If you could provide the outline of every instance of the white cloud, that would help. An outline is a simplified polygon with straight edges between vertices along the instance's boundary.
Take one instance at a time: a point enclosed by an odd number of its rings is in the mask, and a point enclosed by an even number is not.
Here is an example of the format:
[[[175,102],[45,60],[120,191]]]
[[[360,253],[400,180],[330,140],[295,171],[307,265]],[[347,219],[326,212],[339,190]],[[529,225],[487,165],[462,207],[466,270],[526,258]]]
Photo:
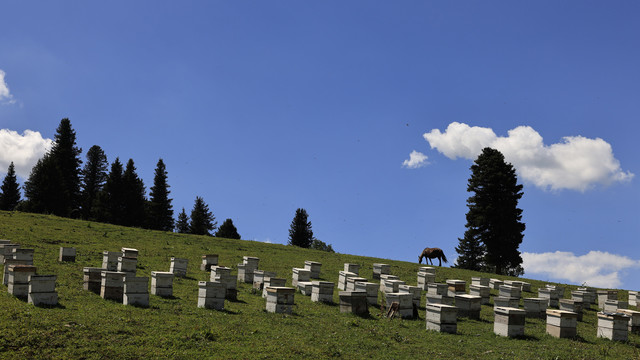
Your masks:
[[[7,84],[5,81],[5,77],[6,73],[2,70],[0,68],[0,104],[11,104],[15,103],[13,96],[10,92]]]
[[[412,169],[414,169],[419,168],[428,164],[428,160],[427,162],[428,157],[424,154],[414,150],[410,154],[410,158],[404,161],[402,165],[407,168]]]
[[[422,136],[429,142],[430,146],[451,159],[460,157],[473,160],[479,155],[484,147],[494,148],[503,153],[507,162],[512,163],[521,177],[525,180],[541,188],[554,190],[567,189],[584,191],[598,184],[608,185],[614,182],[630,181],[635,174],[621,170],[619,161],[614,157],[611,145],[600,138],[592,139],[579,136],[568,136],[563,138],[561,142],[545,146],[542,136],[529,126],[521,126],[508,131],[508,137],[498,137],[491,128],[473,127],[462,123],[452,122],[443,133],[436,128]]]
[[[636,268],[640,268],[640,261],[631,259],[627,257],[606,252],[596,251],[591,251],[585,255],[577,256],[570,252],[557,252],[539,253],[522,253],[523,267],[527,276],[534,274],[548,276],[551,278],[576,284],[581,284],[585,283],[590,286],[609,288],[618,288],[622,285],[621,276],[625,271]]]
[[[0,129],[0,173],[5,173],[11,162],[13,161],[17,175],[23,178],[27,178],[36,162],[51,148],[53,141],[42,137],[40,133],[31,130],[27,130],[21,135],[15,131],[7,129]]]

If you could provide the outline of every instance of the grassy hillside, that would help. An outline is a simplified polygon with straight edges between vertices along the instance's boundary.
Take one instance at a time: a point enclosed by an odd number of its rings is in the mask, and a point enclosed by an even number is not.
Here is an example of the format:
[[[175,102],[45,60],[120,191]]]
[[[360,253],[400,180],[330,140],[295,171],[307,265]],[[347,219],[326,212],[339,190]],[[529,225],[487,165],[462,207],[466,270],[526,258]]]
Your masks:
[[[264,312],[265,300],[252,292],[250,285],[239,284],[238,302],[225,302],[225,312],[197,308],[197,282],[209,279],[209,274],[199,270],[201,254],[219,254],[219,265],[235,268],[244,255],[260,257],[259,269],[274,271],[291,282],[291,268],[304,266],[305,259],[322,262],[322,279],[336,282],[345,262],[361,263],[360,275],[371,279],[373,262],[390,263],[393,273],[409,284],[416,284],[417,263],[330,253],[272,244],[158,232],[31,214],[0,212],[0,237],[35,250],[34,264],[40,274],[56,274],[60,305],[55,308],[38,308],[12,297],[0,284],[0,358],[81,358],[92,359],[113,358],[124,359],[147,358],[244,358],[248,359],[299,358],[477,358],[498,359],[507,358],[626,359],[639,357],[640,336],[630,333],[628,343],[619,343],[596,338],[596,310],[588,310],[578,328],[578,339],[554,339],[546,334],[544,320],[527,320],[524,339],[508,339],[493,335],[493,312],[491,306],[483,306],[480,321],[459,319],[457,335],[426,331],[424,307],[418,320],[387,319],[380,317],[381,311],[371,306],[369,318],[340,313],[337,305],[311,303],[310,298],[297,293],[292,316]],[[138,276],[150,276],[150,271],[168,271],[172,255],[189,259],[189,278],[174,280],[174,300],[150,296],[150,308],[131,307],[105,300],[90,292],[82,290],[83,267],[101,267],[103,250],[117,251],[122,247],[139,248]],[[437,282],[459,278],[470,283],[471,277],[492,275],[446,268],[437,268]],[[57,263],[59,246],[74,246],[78,252],[76,263]],[[524,280],[530,282],[534,291],[546,283],[534,280]],[[576,287],[567,285],[565,297]],[[524,293],[523,297],[536,297],[537,293]],[[620,292],[620,299],[626,299],[626,292]],[[339,300],[337,288],[333,300]]]

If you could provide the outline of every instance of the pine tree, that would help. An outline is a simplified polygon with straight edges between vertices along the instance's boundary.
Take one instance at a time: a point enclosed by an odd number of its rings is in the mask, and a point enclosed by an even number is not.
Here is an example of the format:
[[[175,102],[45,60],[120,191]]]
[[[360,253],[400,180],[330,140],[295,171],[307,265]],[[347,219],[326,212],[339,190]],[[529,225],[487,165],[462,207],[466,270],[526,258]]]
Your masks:
[[[189,233],[189,219],[186,213],[184,208],[181,209],[183,210],[179,213],[177,222],[176,223],[176,231],[179,233]]]
[[[216,237],[231,239],[241,239],[241,237],[237,230],[232,221],[232,219],[226,219],[221,226],[220,226],[215,234],[215,238]]]
[[[107,175],[108,166],[107,157],[99,145],[93,145],[86,154],[87,161],[82,171],[82,191],[81,195],[82,211],[82,215],[84,219],[88,219],[92,218],[92,209],[95,204],[98,195],[102,190],[106,182],[108,174]]]
[[[300,246],[298,247],[308,248],[310,247],[314,238],[313,233],[311,226],[311,222],[308,219],[308,215],[305,209],[301,208],[298,208],[290,226],[289,233],[289,245]]]
[[[93,217],[99,221],[120,225],[124,225],[125,201],[125,196],[123,176],[123,165],[117,157],[112,164],[103,189],[99,194],[97,199],[96,204],[93,208]]]
[[[144,184],[137,174],[133,159],[129,159],[123,174],[124,208],[124,226],[143,227],[145,223],[145,207],[146,205],[145,190]]]
[[[25,184],[25,195],[28,199],[27,210],[45,213],[51,213],[61,216],[80,216],[80,166],[82,162],[79,157],[81,149],[76,146],[76,135],[68,118],[63,118],[57,129],[52,147],[38,163],[33,168],[29,178]]]
[[[191,234],[202,235],[211,235],[210,231],[217,229],[217,222],[215,222],[215,218],[208,206],[201,197],[197,196],[195,201],[194,206],[191,212],[189,228]]]
[[[473,264],[480,252],[484,251],[483,270],[507,275],[516,276],[523,274],[522,261],[518,248],[522,241],[525,224],[521,222],[522,210],[517,207],[518,201],[523,195],[522,191],[523,186],[518,184],[515,170],[512,165],[505,162],[504,157],[499,151],[489,148],[485,148],[471,167],[472,174],[468,182],[467,191],[475,193],[467,201],[468,210],[465,237],[460,242],[460,247],[455,249],[461,254],[462,260],[458,264],[461,268],[463,263]]]
[[[156,167],[153,186],[150,189],[150,198],[148,206],[148,227],[155,230],[171,231],[174,225],[172,204],[171,206],[172,199],[169,198],[169,186],[167,182],[167,173],[165,165],[162,159],[159,159]]]
[[[20,201],[20,191],[16,176],[14,164],[15,163],[11,162],[8,168],[7,173],[0,188],[0,210],[13,211],[16,207]]]

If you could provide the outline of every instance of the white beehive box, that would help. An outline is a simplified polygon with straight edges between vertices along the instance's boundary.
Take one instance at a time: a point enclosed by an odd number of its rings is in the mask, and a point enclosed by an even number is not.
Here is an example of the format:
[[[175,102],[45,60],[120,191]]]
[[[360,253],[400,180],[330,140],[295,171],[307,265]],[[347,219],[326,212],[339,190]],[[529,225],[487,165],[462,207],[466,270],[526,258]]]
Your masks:
[[[524,336],[525,318],[525,311],[520,309],[508,307],[494,307],[494,333],[500,336],[511,337]]]

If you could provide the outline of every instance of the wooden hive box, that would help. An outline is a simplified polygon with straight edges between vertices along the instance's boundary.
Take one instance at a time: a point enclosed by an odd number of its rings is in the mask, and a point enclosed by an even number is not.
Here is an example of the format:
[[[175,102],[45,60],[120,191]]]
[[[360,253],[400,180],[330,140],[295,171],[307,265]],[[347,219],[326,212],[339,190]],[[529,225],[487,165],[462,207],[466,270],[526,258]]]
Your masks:
[[[547,309],[546,312],[547,317],[546,332],[552,336],[558,338],[572,338],[576,336],[577,322],[577,314],[573,312],[569,311],[551,309]]]
[[[620,309],[627,309],[628,307],[628,303],[624,301],[616,300],[605,300],[604,305],[604,309],[603,307],[604,312],[617,312],[619,308]]]
[[[175,275],[173,273],[169,272],[151,271],[151,294],[154,295],[164,297],[173,297],[173,280]]]
[[[12,251],[12,259],[19,260],[24,260],[29,261],[33,264],[34,250],[34,249],[17,248],[13,248]]]
[[[503,285],[499,287],[499,296],[502,297],[520,298],[521,296],[521,289],[519,286],[515,286]]]
[[[72,247],[60,247],[59,254],[59,261],[62,262],[75,262],[76,256],[76,249]]]
[[[359,274],[360,265],[359,264],[351,263],[344,263],[344,271],[353,273],[357,275]]]
[[[628,327],[629,317],[621,313],[607,313],[599,312],[597,315],[598,320],[597,337],[601,337],[616,341],[628,341]]]
[[[118,265],[118,257],[122,256],[120,252],[104,251],[103,251],[103,257],[102,268],[107,271],[117,271]]]
[[[20,260],[10,259],[8,258],[4,260],[4,268],[3,281],[3,285],[8,286],[9,280],[9,267],[12,265],[27,265],[32,266],[33,264],[26,260]]]
[[[488,288],[490,284],[489,279],[489,278],[476,277],[472,277],[471,280],[471,284],[474,285],[487,286]]]
[[[490,283],[489,285],[491,289],[498,290],[501,285],[504,285],[504,281],[497,279],[492,278],[490,279]]]
[[[627,309],[619,309],[618,312],[623,314],[629,316],[628,331],[631,332],[636,333],[640,333],[640,311],[638,311]]]
[[[272,277],[266,277],[263,282],[263,286],[262,297],[266,299],[267,293],[266,288],[270,286],[275,287],[285,287],[286,285],[286,279],[282,278]]]
[[[441,295],[429,294],[430,293],[426,294],[426,304],[440,304],[453,306],[455,297],[451,297],[447,295]]]
[[[347,278],[352,277],[357,277],[359,276],[355,273],[346,271],[339,271],[338,288],[338,289],[342,290],[346,290],[346,288]]]
[[[486,305],[490,304],[490,290],[489,286],[471,284],[469,288],[469,294],[471,295],[480,296],[481,298],[481,303],[482,305]]]
[[[355,291],[356,289],[355,287],[356,283],[361,282],[368,282],[368,279],[361,277],[350,277],[346,279],[347,283],[346,284],[346,290],[349,291]]]
[[[559,309],[562,310],[569,311],[573,312],[577,314],[577,319],[578,321],[582,321],[583,317],[583,302],[577,300],[571,299],[560,299],[559,302]]]
[[[333,282],[319,281],[312,281],[312,287],[311,302],[320,302],[333,303],[333,298],[334,284]]]
[[[137,259],[139,251],[138,250],[134,248],[130,248],[122,247],[121,250],[121,256],[126,257],[130,257],[135,258]]]
[[[520,309],[508,307],[494,307],[494,333],[500,336],[513,337],[524,336],[525,316],[525,311]]]
[[[170,265],[170,272],[174,273],[175,276],[183,277],[187,277],[187,273],[188,259],[186,259],[173,257],[169,260],[171,260]]]
[[[306,282],[310,281],[311,277],[311,271],[303,268],[293,268],[292,271],[292,287],[296,287],[299,281],[302,282]]]
[[[130,273],[135,275],[136,271],[137,262],[137,258],[133,257],[125,257],[121,256],[119,257],[118,258],[118,262],[117,271],[119,272],[123,272]]]
[[[457,308],[453,306],[441,304],[427,304],[426,309],[426,328],[429,330],[433,330],[441,332],[453,333],[457,333]]]
[[[215,282],[199,281],[198,286],[199,286],[198,297],[198,307],[203,308],[219,310],[224,310],[224,303],[226,296],[226,286],[219,282]]]
[[[386,309],[389,311],[393,303],[398,303],[398,314],[403,318],[410,319],[414,317],[413,304],[413,295],[409,293],[401,293],[386,293],[385,296]]]
[[[451,279],[446,281],[446,282],[448,286],[448,295],[453,297],[458,294],[464,294],[466,291],[466,281],[455,279]]]
[[[559,303],[559,299],[558,298],[557,293],[554,289],[544,288],[539,288],[538,291],[538,297],[548,299],[548,306],[551,307],[557,308]]]
[[[536,318],[542,318],[542,319],[546,318],[546,312],[548,304],[548,299],[542,298],[523,298],[524,309],[527,317]]]
[[[364,291],[339,291],[339,306],[340,312],[345,313],[353,313],[359,315],[365,315],[369,313],[368,308],[367,297],[367,293]]]
[[[100,291],[102,278],[101,272],[105,269],[100,268],[86,267],[83,270],[83,289],[100,295]]]
[[[606,300],[616,300],[618,299],[618,295],[617,291],[613,290],[597,290],[597,296],[598,306],[600,309],[604,309],[604,307]]]
[[[218,258],[219,258],[218,254],[211,254],[207,255],[201,255],[202,261],[200,268],[203,271],[210,271],[212,266],[214,266],[218,265]]]
[[[381,279],[381,275],[385,275],[390,274],[390,265],[386,264],[378,263],[374,263],[373,266],[373,279]]]
[[[277,277],[277,275],[275,272],[262,270],[256,270],[254,271],[253,284],[253,289],[259,290],[263,290],[263,286],[264,278],[269,277]]]
[[[433,295],[444,295],[448,296],[448,286],[447,284],[437,283],[429,283],[428,286],[427,293]]]
[[[367,301],[369,305],[377,305],[378,301],[378,296],[379,284],[375,283],[367,282],[356,282],[355,285],[355,291],[362,291],[366,292],[367,296]]]
[[[281,313],[292,314],[292,306],[294,305],[294,301],[295,289],[287,287],[273,287],[269,286],[271,287],[267,287],[266,310],[273,313]]]
[[[55,275],[30,275],[29,278],[28,295],[27,302],[37,306],[54,306],[58,304],[58,295],[55,289],[57,276]]]
[[[309,270],[311,273],[311,278],[314,279],[319,279],[320,277],[321,267],[322,263],[313,261],[307,260],[305,262],[305,269]]]
[[[494,308],[497,307],[501,307],[518,308],[519,304],[519,299],[517,298],[503,297],[494,297],[493,300],[494,304]]]
[[[399,285],[405,284],[405,282],[401,280],[397,280],[394,279],[390,280],[381,280],[380,289],[381,293],[394,293],[398,292],[399,288]]]
[[[126,273],[122,272],[106,271],[102,271],[101,290],[100,294],[102,298],[108,300],[113,300],[122,303],[123,299],[123,295],[124,279],[126,277]]]
[[[480,319],[481,303],[481,297],[479,296],[464,294],[460,294],[455,296],[455,304],[458,309],[458,315],[462,317],[467,317],[473,319]]]
[[[422,291],[420,287],[403,284],[401,284],[398,288],[398,292],[403,293],[409,293],[412,295],[413,303],[416,308],[419,308],[420,306]]]

